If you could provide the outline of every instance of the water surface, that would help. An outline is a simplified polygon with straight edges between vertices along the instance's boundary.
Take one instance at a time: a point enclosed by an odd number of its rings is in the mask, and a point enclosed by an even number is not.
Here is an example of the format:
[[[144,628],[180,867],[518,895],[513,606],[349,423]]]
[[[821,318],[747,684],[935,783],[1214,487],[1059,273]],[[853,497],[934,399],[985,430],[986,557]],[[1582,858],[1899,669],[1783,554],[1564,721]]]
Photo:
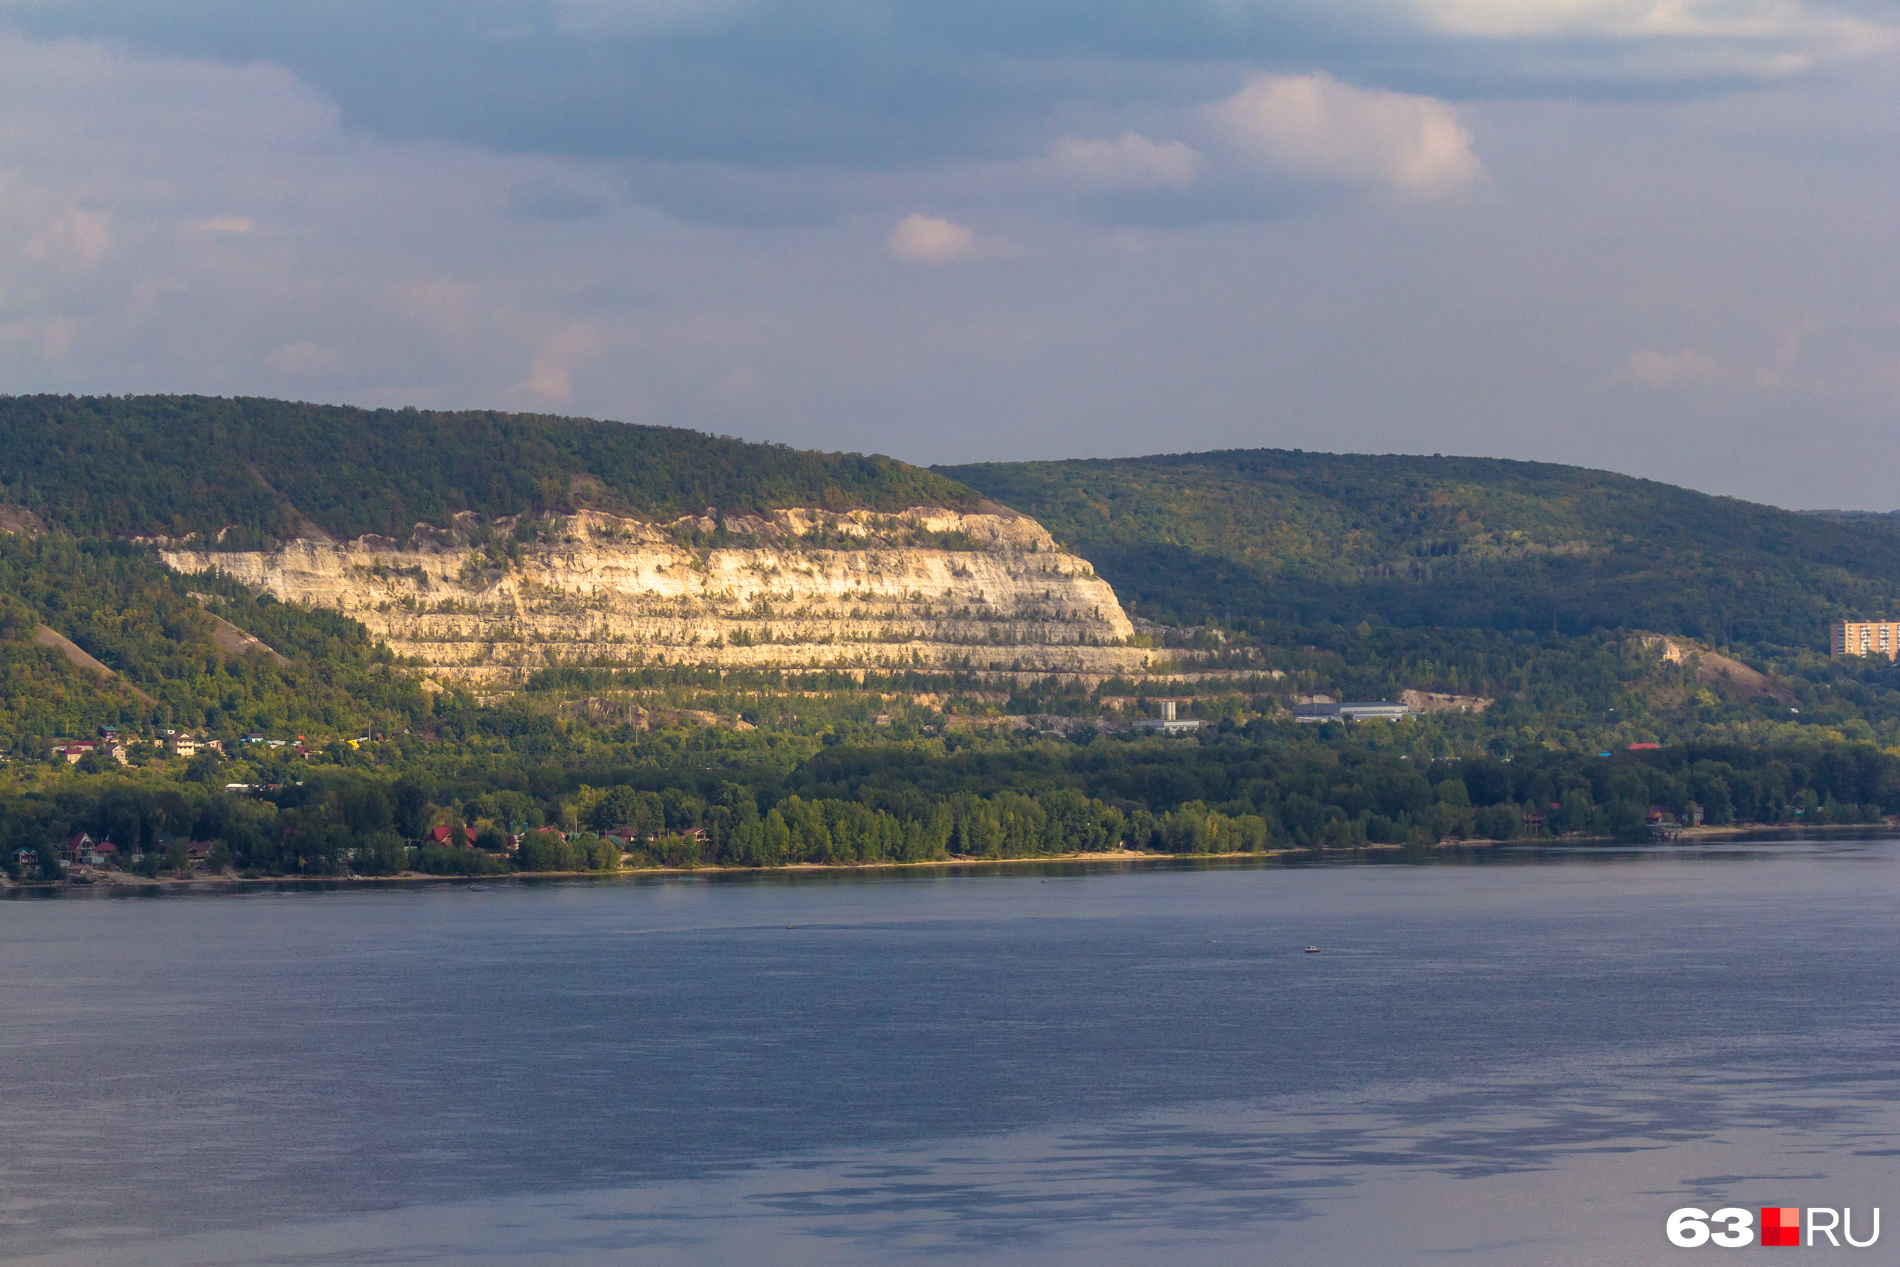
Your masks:
[[[1900,844],[1883,839],[1617,850],[1501,851],[1414,865],[1087,867],[732,877],[559,884],[372,886],[0,902],[0,1258],[61,1263],[883,1262],[901,1259],[1041,1263],[1655,1262],[1669,1256],[1662,1221],[1679,1204],[1879,1206],[1896,1217]],[[1897,1232],[1858,1260],[1899,1261]]]

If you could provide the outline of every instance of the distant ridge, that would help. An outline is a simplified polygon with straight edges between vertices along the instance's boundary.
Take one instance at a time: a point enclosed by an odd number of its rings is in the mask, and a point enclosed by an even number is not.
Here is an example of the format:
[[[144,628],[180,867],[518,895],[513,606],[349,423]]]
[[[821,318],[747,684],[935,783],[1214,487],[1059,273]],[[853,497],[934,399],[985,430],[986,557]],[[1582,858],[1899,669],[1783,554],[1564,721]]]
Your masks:
[[[86,537],[225,535],[224,548],[254,547],[318,533],[348,540],[368,533],[404,538],[418,522],[445,528],[462,511],[490,519],[533,511],[600,510],[627,517],[667,520],[708,511],[755,513],[794,507],[892,512],[922,505],[974,511],[979,500],[970,490],[920,468],[887,457],[804,451],[719,437],[685,429],[490,411],[372,410],[251,398],[188,396],[82,397],[0,396],[0,499],[48,527]]]
[[[1033,517],[1096,567],[1137,615],[1169,622],[1232,621],[1293,625],[1378,623],[1578,634],[1605,628],[1647,629],[1712,640],[1820,647],[1826,621],[1842,615],[1900,615],[1900,537],[1887,517],[1798,513],[1576,466],[1482,458],[1345,455],[1262,449],[1133,458],[952,466],[933,469]]]

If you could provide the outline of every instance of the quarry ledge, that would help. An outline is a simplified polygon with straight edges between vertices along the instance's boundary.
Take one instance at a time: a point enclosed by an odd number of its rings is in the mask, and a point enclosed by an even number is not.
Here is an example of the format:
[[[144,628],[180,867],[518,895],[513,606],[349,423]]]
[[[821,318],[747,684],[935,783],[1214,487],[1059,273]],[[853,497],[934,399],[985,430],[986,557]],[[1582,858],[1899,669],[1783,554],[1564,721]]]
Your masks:
[[[334,610],[361,622],[374,637],[440,676],[498,684],[552,664],[601,661],[715,667],[969,667],[1101,673],[1141,673],[1154,653],[1133,646],[1134,629],[1112,590],[1087,561],[1062,551],[1039,523],[999,508],[974,514],[921,506],[890,516],[793,509],[745,519],[694,517],[659,525],[590,511],[481,525],[459,519],[455,533],[418,534],[407,543],[367,537],[344,543],[299,538],[268,552],[160,550],[166,564],[180,573],[220,572],[281,601]]]

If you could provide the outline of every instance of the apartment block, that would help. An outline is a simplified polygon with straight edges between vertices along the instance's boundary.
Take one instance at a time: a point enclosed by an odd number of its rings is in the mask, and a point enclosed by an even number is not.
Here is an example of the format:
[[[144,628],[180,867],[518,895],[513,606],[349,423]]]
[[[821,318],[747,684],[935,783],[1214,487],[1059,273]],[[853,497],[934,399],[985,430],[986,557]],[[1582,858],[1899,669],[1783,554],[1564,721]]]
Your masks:
[[[1883,655],[1891,660],[1900,655],[1900,622],[1850,622],[1835,622],[1830,625],[1830,648],[1832,657]]]

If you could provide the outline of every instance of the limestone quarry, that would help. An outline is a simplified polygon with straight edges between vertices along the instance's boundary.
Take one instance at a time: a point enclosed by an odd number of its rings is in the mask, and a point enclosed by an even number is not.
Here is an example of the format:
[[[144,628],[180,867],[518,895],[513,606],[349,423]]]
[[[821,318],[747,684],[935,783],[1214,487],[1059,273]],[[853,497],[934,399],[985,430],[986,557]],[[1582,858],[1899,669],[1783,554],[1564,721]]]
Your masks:
[[[900,669],[1140,673],[1152,654],[1133,645],[1134,630],[1111,589],[1086,561],[1064,552],[1036,521],[995,506],[977,514],[922,507],[892,514],[794,509],[743,517],[693,516],[660,524],[589,511],[482,521],[465,514],[448,530],[419,525],[407,542],[370,536],[343,543],[310,535],[268,552],[162,550],[167,565],[186,574],[216,569],[282,601],[335,609],[359,621],[400,656],[420,658],[430,675],[486,687],[512,687],[545,666]]]

